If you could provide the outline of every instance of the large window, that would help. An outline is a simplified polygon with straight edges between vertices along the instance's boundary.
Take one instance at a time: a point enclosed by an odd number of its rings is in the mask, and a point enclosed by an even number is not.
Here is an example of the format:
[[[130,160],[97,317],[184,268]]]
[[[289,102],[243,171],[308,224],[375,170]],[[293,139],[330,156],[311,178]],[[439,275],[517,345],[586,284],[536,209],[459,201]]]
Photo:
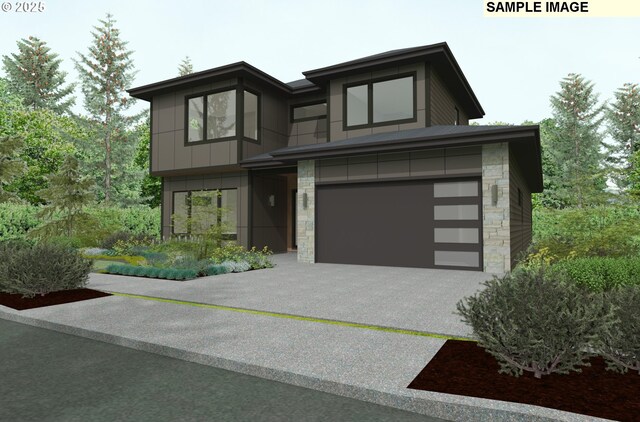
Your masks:
[[[415,121],[416,117],[416,103],[415,74],[406,76],[389,79],[373,81],[363,84],[350,85],[345,87],[345,128],[376,126],[392,123]]]
[[[201,234],[207,231],[214,224],[222,225],[225,229],[225,239],[230,240],[237,240],[237,189],[224,189],[222,190],[208,190],[177,192],[173,193],[173,208],[172,221],[174,234]]]
[[[259,96],[249,91],[244,91],[233,88],[187,98],[186,115],[186,143],[226,140],[238,137],[238,125],[241,124],[244,132],[244,137],[253,140],[258,140],[259,132]],[[244,109],[240,116],[237,116],[239,91],[243,96]]]

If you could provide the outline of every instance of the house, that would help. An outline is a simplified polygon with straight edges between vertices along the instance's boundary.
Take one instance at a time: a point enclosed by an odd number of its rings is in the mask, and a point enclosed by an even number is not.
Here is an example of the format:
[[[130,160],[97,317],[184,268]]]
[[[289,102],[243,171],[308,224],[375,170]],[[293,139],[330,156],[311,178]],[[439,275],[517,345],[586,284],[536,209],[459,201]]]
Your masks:
[[[442,43],[387,52],[302,73],[306,77],[286,84],[243,61],[131,89],[130,96],[151,102],[151,175],[162,177],[162,236],[201,231],[204,227],[185,224],[184,216],[206,216],[212,225],[223,218],[230,227],[227,235],[245,246],[268,247],[276,252],[297,250],[298,261],[310,263],[336,263],[477,270],[500,274],[512,269],[516,257],[531,241],[531,193],[542,191],[541,157],[538,126],[469,126],[469,119],[481,118],[485,113],[446,43]],[[231,212],[216,217],[215,207],[223,207]]]

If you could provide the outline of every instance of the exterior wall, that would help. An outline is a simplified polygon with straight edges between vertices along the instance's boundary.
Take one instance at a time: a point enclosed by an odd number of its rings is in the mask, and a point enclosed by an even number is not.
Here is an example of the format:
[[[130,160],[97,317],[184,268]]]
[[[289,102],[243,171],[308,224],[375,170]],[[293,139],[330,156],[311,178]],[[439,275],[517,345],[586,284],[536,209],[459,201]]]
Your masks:
[[[298,262],[311,263],[315,263],[315,199],[316,165],[314,160],[298,161],[297,186],[298,184],[297,203],[297,252]],[[307,198],[307,208],[305,209],[303,205],[303,196],[306,192]]]
[[[532,209],[531,192],[523,178],[522,173],[516,161],[514,152],[510,150],[510,166],[509,170],[510,182],[510,211],[511,261],[511,269],[515,266],[516,260],[522,252],[528,248],[532,238]],[[519,204],[518,189],[520,190],[521,204]]]
[[[460,125],[468,125],[468,118],[462,108],[448,91],[441,77],[436,71],[432,69],[429,80],[431,85],[431,125],[454,125],[456,115],[455,108],[458,108],[460,116]]]
[[[297,122],[292,122],[291,113],[291,107],[298,104],[302,104],[316,101],[327,100],[325,92],[324,93],[313,94],[301,96],[290,100],[288,104],[288,114],[287,118],[288,124],[288,146],[308,145],[313,144],[324,143],[328,141],[327,136],[327,118]]]
[[[401,153],[376,154],[343,158],[318,160],[316,166],[317,182],[364,181],[414,177],[481,174],[482,168],[482,153],[480,147],[459,147]]]
[[[483,266],[485,272],[502,274],[511,270],[511,247],[510,176],[509,148],[507,143],[482,145],[482,181],[483,237]],[[492,185],[497,185],[497,201],[494,206],[492,195]]]
[[[244,86],[249,89],[260,93],[260,124],[259,135],[260,139],[259,143],[248,141],[246,140],[242,141],[242,156],[240,160],[264,153],[287,146],[288,116],[286,98],[283,94],[272,89],[245,79]]]
[[[180,191],[237,188],[238,190],[237,218],[238,224],[237,233],[238,239],[238,243],[249,248],[248,240],[249,202],[249,187],[248,172],[241,173],[230,173],[201,176],[171,177],[164,177],[162,225],[162,235],[164,239],[168,237],[172,234],[171,225],[171,217],[173,210],[173,192]]]
[[[418,128],[428,126],[426,121],[425,102],[426,104],[425,67],[423,62],[414,64],[397,67],[392,67],[372,72],[331,80],[329,86],[329,122],[330,140],[331,142],[355,137],[393,131],[399,131]],[[367,82],[373,79],[401,74],[408,72],[416,72],[417,108],[417,121],[411,123],[393,124],[371,128],[358,129],[354,130],[343,130],[343,85],[347,83],[358,82]]]
[[[185,96],[236,85],[238,79],[229,79],[227,80],[156,96],[151,100],[152,117],[151,140],[151,172],[168,171],[194,168],[236,164],[238,160],[237,140],[229,141],[208,143],[185,146],[184,138],[185,134]]]

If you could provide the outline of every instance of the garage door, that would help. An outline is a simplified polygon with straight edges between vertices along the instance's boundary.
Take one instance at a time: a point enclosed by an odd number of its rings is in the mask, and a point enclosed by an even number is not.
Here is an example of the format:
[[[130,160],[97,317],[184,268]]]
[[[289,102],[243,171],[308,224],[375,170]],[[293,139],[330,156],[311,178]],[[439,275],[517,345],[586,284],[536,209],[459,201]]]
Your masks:
[[[364,183],[360,184],[318,185],[316,191],[316,262],[332,263],[436,268],[481,269],[481,203],[479,179],[457,179],[452,180]]]

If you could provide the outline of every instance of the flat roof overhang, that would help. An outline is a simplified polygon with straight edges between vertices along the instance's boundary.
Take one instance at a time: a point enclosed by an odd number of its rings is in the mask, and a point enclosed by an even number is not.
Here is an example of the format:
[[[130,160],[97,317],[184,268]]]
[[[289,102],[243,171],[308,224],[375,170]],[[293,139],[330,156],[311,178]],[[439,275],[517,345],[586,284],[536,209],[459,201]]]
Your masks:
[[[385,153],[481,145],[504,142],[508,142],[514,153],[518,165],[532,192],[542,192],[542,171],[539,126],[436,126],[399,132],[392,132],[320,144],[290,147],[280,149],[243,160],[240,164],[243,168],[256,169],[291,165],[301,160],[336,158],[370,154]],[[452,130],[455,128],[468,128],[465,130]]]
[[[390,65],[399,66],[423,61],[431,63],[458,100],[470,119],[482,118],[485,113],[470,85],[446,42],[436,44],[390,51],[314,70],[302,72],[306,79],[317,85],[322,85],[331,79],[347,76]]]

